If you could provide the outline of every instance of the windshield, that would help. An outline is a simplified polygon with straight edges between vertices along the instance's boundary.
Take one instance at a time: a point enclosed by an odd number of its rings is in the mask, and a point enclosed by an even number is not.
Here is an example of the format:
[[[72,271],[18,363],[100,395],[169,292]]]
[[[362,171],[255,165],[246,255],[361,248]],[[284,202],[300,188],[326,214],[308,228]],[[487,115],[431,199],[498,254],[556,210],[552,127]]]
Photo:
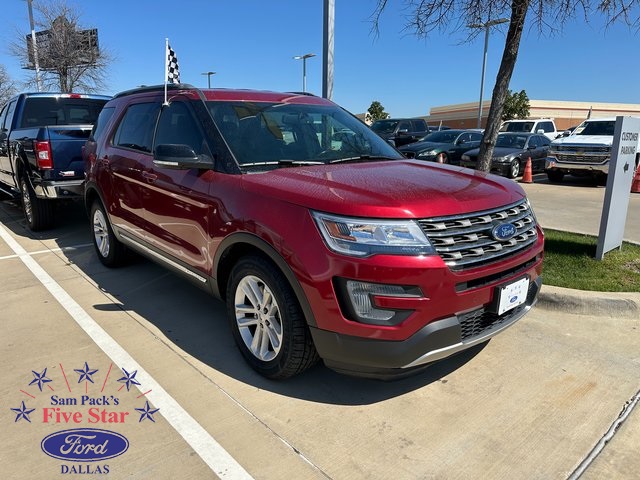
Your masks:
[[[533,122],[507,122],[500,128],[500,132],[531,132],[533,126]]]
[[[497,138],[495,146],[500,147],[518,149],[523,149],[526,143],[527,137],[518,135],[505,135],[499,134]]]
[[[612,136],[614,133],[615,125],[615,121],[587,121],[582,124],[575,129],[573,135],[605,135]]]
[[[396,120],[378,120],[373,123],[371,127],[372,130],[377,133],[380,134],[392,133],[395,129],[399,122]]]
[[[240,166],[256,166],[268,163],[276,166],[311,164],[324,164],[346,159],[370,159],[374,157],[383,157],[393,159],[402,159],[398,152],[374,133],[364,124],[342,109],[336,106],[297,104],[284,104],[256,102],[223,102],[211,101],[206,103],[219,129]]]
[[[421,141],[437,143],[453,143],[461,132],[438,131],[429,134],[423,137],[422,137]]]

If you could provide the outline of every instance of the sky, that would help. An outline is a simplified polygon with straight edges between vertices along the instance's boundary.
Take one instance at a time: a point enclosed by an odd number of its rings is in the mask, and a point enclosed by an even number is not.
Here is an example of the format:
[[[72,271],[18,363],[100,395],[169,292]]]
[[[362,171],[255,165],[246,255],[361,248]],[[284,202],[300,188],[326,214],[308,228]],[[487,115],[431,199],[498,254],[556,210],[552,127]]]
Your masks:
[[[322,94],[322,0],[92,0],[66,0],[80,15],[80,25],[84,28],[98,28],[99,44],[115,57],[106,80],[107,90],[98,93],[110,95],[141,85],[161,84],[164,79],[165,37],[178,56],[181,82],[207,87],[207,70],[216,72],[211,78],[212,87],[288,91],[302,91],[302,62],[292,57],[309,53],[318,55],[307,60],[307,92]],[[392,117],[428,116],[430,108],[457,103],[477,102],[479,98],[484,42],[483,34],[468,43],[466,30],[433,31],[426,39],[417,37],[405,28],[407,11],[400,0],[390,0],[382,17],[378,35],[372,33],[371,17],[377,0],[335,0],[334,83],[333,100],[353,113],[364,113],[376,99]],[[602,17],[594,16],[586,24],[583,17],[567,24],[560,33],[540,35],[532,25],[526,25],[510,87],[513,91],[526,90],[529,99],[624,103],[640,103],[640,33],[621,24],[606,28]],[[3,26],[0,33],[0,61],[14,81],[23,82],[35,73],[22,67],[5,46],[30,32],[26,0],[3,0]],[[505,41],[506,24],[491,29],[483,99],[490,100]]]

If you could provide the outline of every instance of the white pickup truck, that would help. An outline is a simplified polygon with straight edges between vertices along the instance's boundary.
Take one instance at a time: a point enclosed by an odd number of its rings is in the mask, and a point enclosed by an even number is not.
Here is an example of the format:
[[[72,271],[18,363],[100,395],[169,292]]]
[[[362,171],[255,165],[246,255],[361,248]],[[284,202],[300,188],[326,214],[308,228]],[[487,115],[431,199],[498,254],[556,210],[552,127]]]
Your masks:
[[[596,178],[600,184],[606,184],[616,119],[610,116],[609,118],[601,118],[587,119],[576,128],[571,135],[554,140],[551,145],[546,162],[545,170],[551,182],[561,182],[565,174],[570,174],[576,176],[591,176]]]
[[[536,133],[543,134],[550,140],[554,140],[562,133],[558,131],[553,120],[551,119],[514,119],[512,120],[507,120],[501,125],[500,132],[531,133]]]

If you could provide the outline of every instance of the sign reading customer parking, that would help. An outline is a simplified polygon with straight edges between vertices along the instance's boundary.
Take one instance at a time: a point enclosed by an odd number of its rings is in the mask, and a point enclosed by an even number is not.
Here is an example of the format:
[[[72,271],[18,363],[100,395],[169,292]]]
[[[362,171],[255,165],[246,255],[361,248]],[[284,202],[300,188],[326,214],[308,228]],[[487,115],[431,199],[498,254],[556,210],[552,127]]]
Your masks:
[[[605,195],[596,253],[596,259],[602,260],[605,253],[621,246],[623,238],[632,182],[636,165],[636,156],[638,152],[638,142],[640,138],[640,118],[617,116],[616,121]]]

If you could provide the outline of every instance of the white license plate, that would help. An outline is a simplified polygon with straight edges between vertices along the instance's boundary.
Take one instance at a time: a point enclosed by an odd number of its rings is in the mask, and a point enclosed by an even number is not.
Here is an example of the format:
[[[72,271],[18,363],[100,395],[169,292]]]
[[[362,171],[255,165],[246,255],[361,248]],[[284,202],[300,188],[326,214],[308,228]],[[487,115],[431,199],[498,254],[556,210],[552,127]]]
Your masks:
[[[524,278],[499,288],[498,316],[526,302],[529,285],[529,278]]]

